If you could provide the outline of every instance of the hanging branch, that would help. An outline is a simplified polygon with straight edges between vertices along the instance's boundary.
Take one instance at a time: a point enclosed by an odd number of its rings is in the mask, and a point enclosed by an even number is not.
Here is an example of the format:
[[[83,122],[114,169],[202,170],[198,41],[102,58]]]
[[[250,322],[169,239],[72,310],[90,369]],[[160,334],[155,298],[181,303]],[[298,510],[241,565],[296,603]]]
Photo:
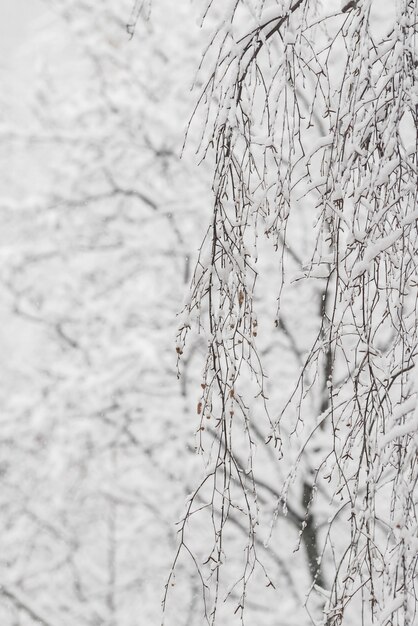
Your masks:
[[[287,501],[303,461],[305,469],[301,499],[305,516],[302,524],[312,578],[325,595],[324,623],[335,626],[354,613],[362,625],[377,617],[381,625],[411,623],[416,609],[416,482],[417,478],[415,384],[412,377],[417,351],[417,119],[417,3],[413,0],[398,0],[393,27],[385,34],[374,34],[370,0],[342,4],[342,11],[326,14],[315,0],[297,0],[289,3],[235,2],[217,26],[201,70],[207,77],[199,102],[206,121],[201,147],[202,157],[211,149],[215,157],[213,218],[202,246],[178,335],[177,352],[180,360],[191,326],[206,334],[207,352],[199,404],[199,449],[209,460],[212,497],[206,500],[213,519],[213,546],[209,558],[217,567],[203,584],[204,594],[211,575],[216,584],[209,621],[215,623],[221,566],[225,560],[224,537],[232,508],[241,510],[246,522],[248,555],[238,609],[242,615],[249,577],[255,567],[254,534],[258,520],[257,481],[254,468],[251,394],[263,403],[270,430],[268,444],[277,447],[277,462],[287,453],[280,429],[294,434],[302,429],[305,439],[277,504]],[[265,370],[258,352],[257,261],[260,235],[272,239],[281,259],[276,326],[283,329],[281,306],[283,294],[317,281],[321,300],[318,330],[284,409],[279,412],[267,402]],[[333,546],[333,527],[321,538],[315,530],[315,505],[319,481],[325,478],[330,484],[328,505],[347,512],[346,539]],[[295,280],[290,282],[285,269],[303,254],[304,262]],[[237,460],[245,440],[248,467],[243,473]],[[294,225],[304,232],[308,245],[300,252]],[[206,419],[215,424],[214,442],[204,436]],[[319,563],[333,554],[334,566],[324,575]],[[316,414],[307,415],[308,398],[318,398]],[[298,414],[298,428],[287,427],[294,411]],[[309,462],[310,449],[320,460],[314,468]],[[306,228],[304,218],[315,215],[315,226]],[[182,537],[192,512],[188,509],[181,531]],[[202,492],[203,482],[195,491],[193,498]]]

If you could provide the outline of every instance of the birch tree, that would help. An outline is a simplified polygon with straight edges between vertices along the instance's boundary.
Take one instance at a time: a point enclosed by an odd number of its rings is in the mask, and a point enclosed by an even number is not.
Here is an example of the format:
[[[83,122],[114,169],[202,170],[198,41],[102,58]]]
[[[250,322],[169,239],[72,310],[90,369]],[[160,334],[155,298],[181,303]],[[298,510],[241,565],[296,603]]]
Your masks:
[[[417,514],[417,411],[416,407],[417,305],[417,3],[413,0],[393,0],[384,9],[372,0],[336,3],[307,0],[234,0],[227,2],[196,2],[208,44],[200,66],[194,123],[201,129],[200,155],[213,157],[212,213],[191,283],[190,298],[182,313],[176,346],[180,367],[190,333],[204,336],[207,348],[197,409],[196,447],[206,461],[206,471],[190,496],[180,528],[178,549],[166,589],[168,596],[177,565],[191,556],[201,583],[202,614],[209,624],[245,620],[253,601],[260,601],[259,611],[248,623],[273,623],[264,611],[273,610],[279,623],[343,625],[377,623],[381,626],[413,624],[416,619]],[[293,548],[302,547],[309,577],[294,572],[302,563],[288,552],[293,536]],[[232,528],[243,528],[240,545]],[[240,553],[241,567],[236,568],[236,554]]]

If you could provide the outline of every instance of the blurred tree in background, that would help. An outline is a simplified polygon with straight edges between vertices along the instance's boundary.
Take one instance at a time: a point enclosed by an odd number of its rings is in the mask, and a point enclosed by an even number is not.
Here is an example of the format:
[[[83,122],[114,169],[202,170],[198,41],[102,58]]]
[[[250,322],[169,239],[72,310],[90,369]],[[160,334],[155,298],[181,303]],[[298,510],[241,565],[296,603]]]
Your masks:
[[[26,54],[36,57],[37,73],[31,80],[16,113],[4,108],[1,122],[3,167],[10,175],[2,194],[2,311],[1,472],[0,520],[2,537],[0,622],[5,625],[34,623],[122,625],[159,622],[164,584],[176,540],[174,521],[179,518],[195,463],[186,382],[177,385],[175,344],[176,312],[181,308],[190,273],[189,266],[209,186],[187,157],[180,163],[179,156],[191,104],[190,87],[195,69],[195,33],[186,3],[163,3],[150,24],[141,16],[131,41],[125,29],[132,9],[131,3],[81,1],[48,3],[56,16],[53,29],[40,29],[38,39],[27,44]],[[188,615],[195,584],[187,580],[177,624],[190,624]]]

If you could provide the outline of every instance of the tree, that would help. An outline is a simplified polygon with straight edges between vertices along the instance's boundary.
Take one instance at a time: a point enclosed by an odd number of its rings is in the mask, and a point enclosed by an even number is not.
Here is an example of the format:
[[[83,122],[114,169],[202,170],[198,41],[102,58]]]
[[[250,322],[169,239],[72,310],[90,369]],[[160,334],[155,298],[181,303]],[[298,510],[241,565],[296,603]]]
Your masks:
[[[283,624],[302,623],[299,611],[306,591],[311,623],[405,625],[416,620],[417,512],[417,411],[416,407],[417,303],[417,60],[417,3],[413,0],[392,2],[385,13],[369,0],[334,5],[306,0],[275,2],[234,0],[226,4],[214,1],[202,3],[203,22],[213,26],[200,74],[203,86],[197,105],[205,120],[200,150],[202,157],[213,152],[213,213],[194,272],[190,295],[179,329],[177,351],[181,360],[191,328],[206,336],[207,351],[197,412],[199,416],[198,447],[206,460],[208,470],[191,495],[180,530],[180,539],[172,574],[184,553],[192,555],[202,587],[204,616],[209,623],[231,619],[221,601],[233,598],[233,610],[244,622],[246,602],[255,597],[274,604],[259,590],[261,571],[268,587],[279,585]],[[305,550],[311,579],[292,582],[288,532],[282,532],[286,520],[295,526]],[[263,540],[270,535],[270,555],[278,569],[275,580],[264,567]],[[236,527],[245,528],[241,570],[231,567],[237,553]],[[212,538],[201,539],[200,518],[205,519]],[[269,516],[280,531],[264,529]],[[272,315],[271,291],[278,300],[276,313]],[[193,521],[199,529],[200,543],[193,538]],[[261,610],[250,623],[265,623]],[[276,250],[276,261],[272,260],[270,241]]]
[[[9,179],[1,188],[2,242],[2,328],[0,472],[1,490],[0,623],[6,626],[74,626],[153,624],[159,621],[164,580],[176,542],[172,520],[180,516],[187,488],[182,481],[192,476],[195,463],[187,431],[188,384],[177,387],[174,343],[176,320],[193,255],[189,242],[198,236],[206,188],[205,173],[192,170],[192,157],[179,158],[187,115],[194,31],[184,4],[163,3],[152,25],[140,17],[134,39],[126,32],[132,2],[56,1],[48,3],[55,17],[26,48],[26,61],[33,73],[17,104],[5,89],[6,108],[1,111],[1,161]],[[195,583],[185,567],[182,603],[172,607],[173,622],[184,625],[190,623]],[[168,23],[177,25],[170,34]]]
[[[1,425],[1,556],[0,621],[8,626],[136,625],[160,622],[160,598],[171,555],[177,560],[167,586],[166,625],[200,626],[204,618],[220,626],[242,621],[255,625],[372,624],[372,614],[381,626],[415,623],[416,514],[415,354],[416,350],[416,3],[401,1],[384,9],[366,0],[327,6],[313,1],[200,0],[200,30],[188,2],[153,1],[132,3],[50,0],[58,19],[29,50],[39,61],[32,98],[17,107],[5,89],[1,122],[3,167],[9,174],[1,195],[3,254],[0,272],[3,292]],[[182,312],[174,351],[175,321],[211,204],[207,181],[212,168],[213,211],[191,281],[191,295]],[[202,51],[203,60],[194,86],[201,91],[182,161],[178,160],[184,127],[194,104],[187,91]],[[197,413],[196,447],[205,462],[193,452],[191,409]],[[191,153],[197,144],[200,169]],[[180,518],[178,538],[171,520]],[[176,384],[176,352],[181,376]]]

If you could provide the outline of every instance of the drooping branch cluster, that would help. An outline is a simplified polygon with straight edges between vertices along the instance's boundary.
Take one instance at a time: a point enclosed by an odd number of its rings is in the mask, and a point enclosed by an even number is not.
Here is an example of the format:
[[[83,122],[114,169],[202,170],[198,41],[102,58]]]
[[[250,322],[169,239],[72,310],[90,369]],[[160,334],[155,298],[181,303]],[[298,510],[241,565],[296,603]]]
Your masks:
[[[206,12],[218,21],[203,64],[202,75],[207,77],[198,106],[207,112],[201,151],[214,150],[213,217],[201,250],[179,334],[178,353],[182,354],[188,329],[195,323],[206,335],[208,348],[198,412],[201,417],[200,434],[207,418],[214,420],[215,446],[212,474],[222,513],[214,528],[217,564],[221,565],[222,538],[234,500],[230,490],[231,480],[242,484],[251,546],[257,510],[257,485],[249,465],[250,488],[236,462],[240,430],[246,433],[248,458],[252,458],[254,442],[248,380],[251,373],[260,397],[265,401],[265,373],[257,347],[257,265],[259,236],[272,237],[281,260],[276,284],[279,301],[276,325],[283,330],[279,298],[301,283],[318,283],[322,301],[316,333],[285,407],[270,419],[270,441],[280,442],[280,427],[285,427],[295,406],[295,390],[302,390],[296,407],[305,439],[292,476],[310,448],[319,460],[310,470],[304,502],[308,520],[318,484],[326,478],[328,497],[337,508],[333,525],[344,517],[347,539],[335,548],[331,526],[323,538],[323,561],[329,565],[325,623],[342,624],[353,615],[378,615],[382,625],[412,623],[416,608],[417,454],[416,370],[417,342],[417,117],[418,113],[417,4],[414,0],[393,1],[387,21],[380,25],[371,0],[351,4],[341,12],[310,0],[276,3],[235,1],[223,9],[211,3]],[[317,415],[303,408],[314,394],[321,396]],[[299,265],[295,280],[290,280],[285,270]],[[289,481],[283,491],[287,498],[293,487]]]

